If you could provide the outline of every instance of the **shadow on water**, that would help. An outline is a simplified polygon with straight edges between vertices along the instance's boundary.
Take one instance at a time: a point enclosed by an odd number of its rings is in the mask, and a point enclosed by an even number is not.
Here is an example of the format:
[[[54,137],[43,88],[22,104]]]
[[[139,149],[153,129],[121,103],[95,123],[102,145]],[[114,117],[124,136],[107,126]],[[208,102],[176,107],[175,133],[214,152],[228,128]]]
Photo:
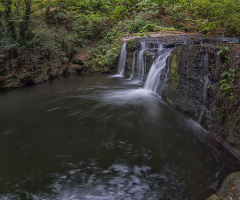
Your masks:
[[[80,77],[72,77],[37,86],[19,89],[11,92],[0,94],[0,114],[0,199],[47,199],[93,200],[160,199],[204,199],[214,192],[225,177],[239,166],[239,161],[219,143],[211,138],[205,131],[194,122],[184,117],[165,104],[159,96],[147,90],[140,89],[138,84],[134,84],[121,78],[110,78],[105,75],[93,75]]]

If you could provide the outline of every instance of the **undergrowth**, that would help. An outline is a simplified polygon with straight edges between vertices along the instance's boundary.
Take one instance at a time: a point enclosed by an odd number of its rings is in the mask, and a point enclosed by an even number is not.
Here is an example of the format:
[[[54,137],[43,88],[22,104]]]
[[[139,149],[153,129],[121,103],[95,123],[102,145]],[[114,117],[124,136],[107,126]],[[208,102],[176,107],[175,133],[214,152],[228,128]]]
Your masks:
[[[33,0],[5,1],[1,0],[0,5],[0,66],[4,67],[8,59],[22,59],[16,63],[20,65],[26,62],[30,51],[36,63],[40,63],[44,60],[59,60],[64,63],[71,62],[73,55],[87,46],[91,48],[92,52],[89,60],[85,62],[87,71],[111,71],[115,63],[120,52],[121,47],[120,38],[134,34],[146,34],[150,32],[173,31],[177,30],[187,32],[197,31],[209,34],[216,34],[228,36],[240,36],[240,20],[239,15],[240,9],[240,5],[239,1],[233,0],[215,0],[211,1],[203,0],[138,0],[92,0],[94,1],[84,0],[80,1],[74,0],[61,0],[45,1]],[[15,53],[9,53],[7,49],[11,49],[11,45],[15,45]]]

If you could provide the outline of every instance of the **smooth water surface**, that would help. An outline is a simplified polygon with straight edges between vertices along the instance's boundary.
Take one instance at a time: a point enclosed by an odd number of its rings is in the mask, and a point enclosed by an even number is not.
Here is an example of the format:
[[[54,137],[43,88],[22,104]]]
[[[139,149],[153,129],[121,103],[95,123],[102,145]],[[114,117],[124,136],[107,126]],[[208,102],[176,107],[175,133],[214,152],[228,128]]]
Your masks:
[[[72,77],[53,81],[45,84],[23,88],[0,94],[0,199],[6,200],[30,199],[43,200],[110,200],[197,199],[205,199],[213,192],[230,171],[234,171],[237,166],[233,157],[220,145],[212,140],[202,128],[163,103],[160,97],[148,90],[144,90],[130,81],[123,78],[112,78],[106,75],[90,75],[92,76]]]

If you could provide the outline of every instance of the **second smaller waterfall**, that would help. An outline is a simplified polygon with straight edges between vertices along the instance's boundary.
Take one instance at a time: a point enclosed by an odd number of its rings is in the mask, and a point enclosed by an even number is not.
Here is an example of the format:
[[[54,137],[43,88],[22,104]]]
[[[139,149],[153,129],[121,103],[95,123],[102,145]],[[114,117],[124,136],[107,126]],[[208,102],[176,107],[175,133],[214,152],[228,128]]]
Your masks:
[[[144,56],[144,54],[146,50],[145,49],[141,49],[143,50],[140,50],[137,60],[137,65],[136,69],[138,77],[137,76],[138,80],[143,81],[146,69],[145,70],[146,66],[146,62]]]

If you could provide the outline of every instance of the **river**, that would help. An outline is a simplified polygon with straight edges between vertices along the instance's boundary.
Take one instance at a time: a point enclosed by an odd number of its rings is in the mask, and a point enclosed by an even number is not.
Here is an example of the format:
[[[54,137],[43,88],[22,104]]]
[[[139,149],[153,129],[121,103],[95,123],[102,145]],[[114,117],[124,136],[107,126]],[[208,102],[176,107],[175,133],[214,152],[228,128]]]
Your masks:
[[[196,199],[205,199],[214,192],[228,174],[236,169],[235,159],[226,149],[211,138],[205,130],[164,103],[158,95],[148,90],[142,89],[140,85],[122,77],[112,77],[108,75],[86,75],[58,79],[41,85],[31,86],[0,94],[0,199],[7,200],[29,199],[40,200],[115,200]]]

